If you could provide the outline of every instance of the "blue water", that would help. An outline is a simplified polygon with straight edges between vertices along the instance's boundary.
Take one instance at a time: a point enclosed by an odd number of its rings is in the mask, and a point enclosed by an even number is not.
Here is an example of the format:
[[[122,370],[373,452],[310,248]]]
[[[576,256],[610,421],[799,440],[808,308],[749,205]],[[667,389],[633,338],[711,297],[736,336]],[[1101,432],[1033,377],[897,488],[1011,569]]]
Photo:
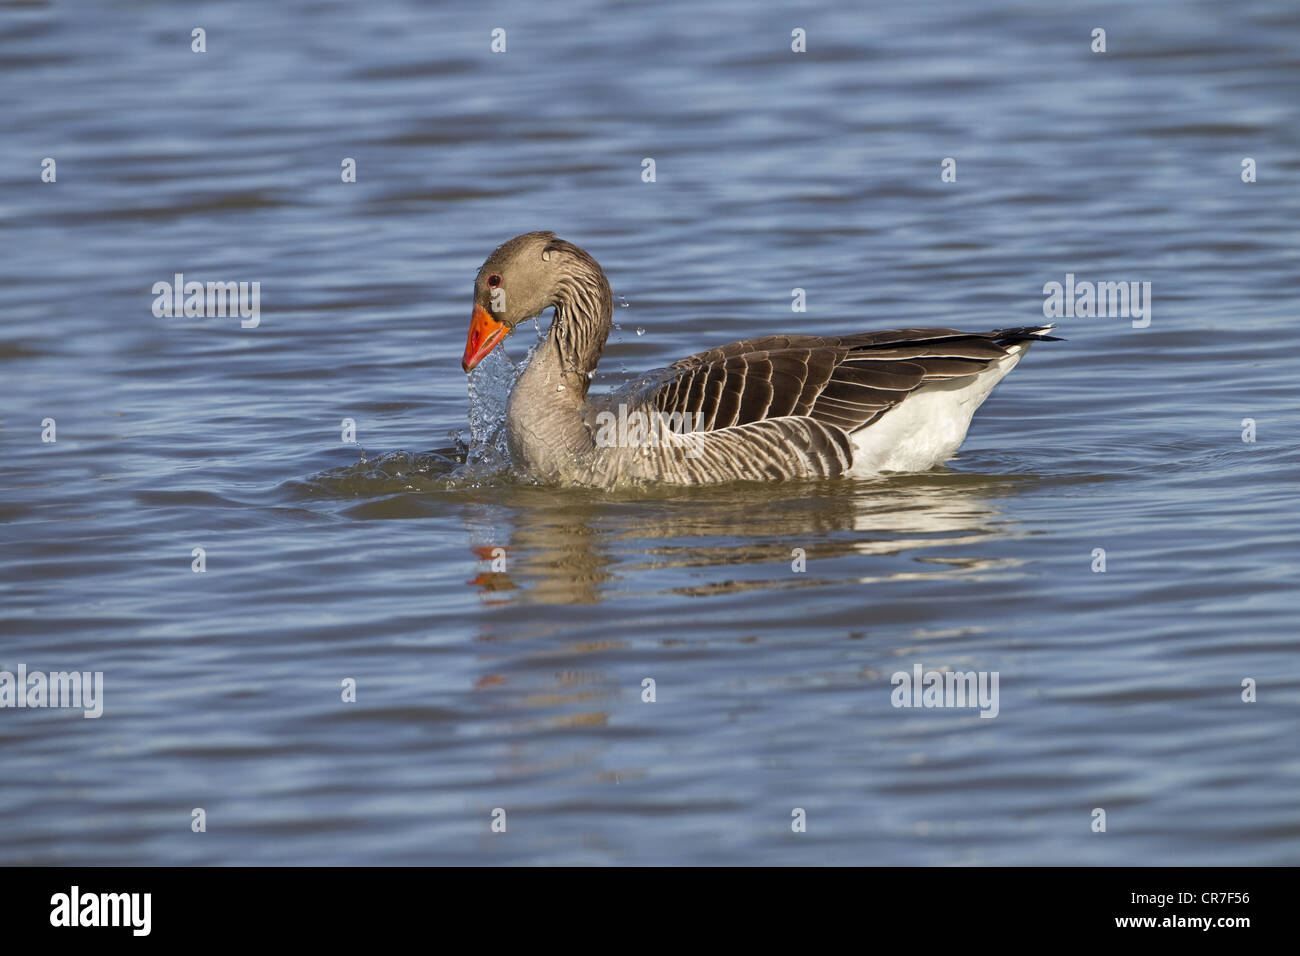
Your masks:
[[[105,712],[0,709],[0,863],[185,864],[503,863],[1272,864],[1300,862],[1300,639],[1297,632],[1299,425],[1296,416],[1299,12],[1293,3],[991,4],[560,3],[24,4],[0,11],[0,317],[0,669],[103,671]],[[1037,345],[983,407],[958,458],[931,473],[877,480],[606,494],[545,489],[459,466],[472,445],[470,392],[459,366],[477,265],[505,238],[549,228],[594,254],[622,299],[596,386],[747,335],[940,325],[979,330],[1041,322],[1045,282],[1151,281],[1150,327],[1115,318],[1061,318],[1062,342]],[[245,330],[236,318],[155,318],[151,288],[178,273],[201,280],[261,282],[261,324]],[[1000,712],[892,707],[892,674],[922,668],[999,674]],[[526,357],[527,331],[484,366],[502,377]],[[473,413],[490,418],[501,396],[487,378]],[[1105,54],[1089,51],[1094,26],[1108,31]],[[340,182],[343,158],[357,160],[357,182]],[[191,52],[192,28],[205,28],[207,53]],[[943,158],[957,160],[957,182],[940,181]],[[794,28],[807,30],[807,53],[790,51]],[[791,311],[791,289],[806,290],[807,313]]]

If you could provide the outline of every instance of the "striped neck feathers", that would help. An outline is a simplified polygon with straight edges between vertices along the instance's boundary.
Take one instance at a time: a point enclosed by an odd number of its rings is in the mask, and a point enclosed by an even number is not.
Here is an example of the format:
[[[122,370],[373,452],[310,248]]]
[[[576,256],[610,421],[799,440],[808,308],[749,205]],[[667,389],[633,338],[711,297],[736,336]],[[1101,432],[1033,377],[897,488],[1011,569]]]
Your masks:
[[[578,379],[572,383],[584,398],[590,381],[590,373],[595,370],[612,325],[612,292],[602,269],[590,256],[575,248],[576,254],[571,253],[563,275],[557,284],[554,297],[555,315],[550,335],[557,346],[564,375]]]

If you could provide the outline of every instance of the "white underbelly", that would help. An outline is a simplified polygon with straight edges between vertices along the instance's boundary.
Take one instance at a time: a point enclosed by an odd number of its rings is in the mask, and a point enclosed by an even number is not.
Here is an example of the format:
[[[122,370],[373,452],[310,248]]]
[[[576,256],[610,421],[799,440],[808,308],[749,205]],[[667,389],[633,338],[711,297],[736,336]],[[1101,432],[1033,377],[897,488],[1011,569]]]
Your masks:
[[[1018,346],[1014,352],[976,376],[927,386],[917,390],[874,423],[852,434],[854,449],[852,476],[866,476],[886,471],[905,472],[924,471],[943,463],[954,455],[964,439],[974,413],[999,381],[1015,367],[1027,346]]]

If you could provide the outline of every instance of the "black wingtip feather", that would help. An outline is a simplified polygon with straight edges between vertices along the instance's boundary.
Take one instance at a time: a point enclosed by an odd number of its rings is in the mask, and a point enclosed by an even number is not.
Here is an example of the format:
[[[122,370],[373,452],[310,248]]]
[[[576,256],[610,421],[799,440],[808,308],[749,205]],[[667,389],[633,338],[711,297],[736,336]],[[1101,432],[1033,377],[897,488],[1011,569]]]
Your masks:
[[[1046,334],[1048,330],[1055,329],[1053,325],[1040,326],[1020,327],[995,330],[987,334],[998,344],[1003,345],[1015,344],[1024,341],[1066,341],[1062,337]]]

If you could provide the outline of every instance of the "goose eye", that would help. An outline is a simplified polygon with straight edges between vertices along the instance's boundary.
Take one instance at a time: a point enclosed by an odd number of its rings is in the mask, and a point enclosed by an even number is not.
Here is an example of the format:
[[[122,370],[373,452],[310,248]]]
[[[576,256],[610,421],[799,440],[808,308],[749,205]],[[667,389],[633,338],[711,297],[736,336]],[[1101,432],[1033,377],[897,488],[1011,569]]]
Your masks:
[[[490,287],[495,288],[499,286],[501,282],[501,277],[496,274],[488,276],[487,282]]]

